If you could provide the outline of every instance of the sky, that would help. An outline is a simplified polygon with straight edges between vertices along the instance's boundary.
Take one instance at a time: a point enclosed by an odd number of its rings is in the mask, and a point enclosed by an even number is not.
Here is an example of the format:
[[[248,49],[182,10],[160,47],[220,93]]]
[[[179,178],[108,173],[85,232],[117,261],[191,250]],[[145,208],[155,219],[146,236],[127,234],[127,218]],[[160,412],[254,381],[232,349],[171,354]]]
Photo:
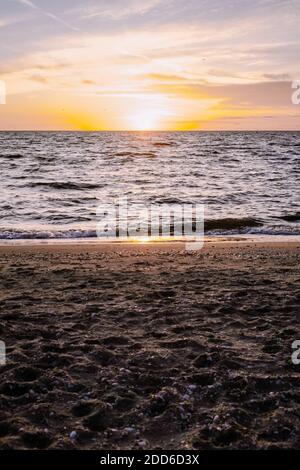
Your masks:
[[[300,80],[300,13],[299,0],[0,0],[0,93],[5,83],[6,104],[0,104],[0,130],[224,130],[300,130],[300,105],[292,105],[292,80]]]

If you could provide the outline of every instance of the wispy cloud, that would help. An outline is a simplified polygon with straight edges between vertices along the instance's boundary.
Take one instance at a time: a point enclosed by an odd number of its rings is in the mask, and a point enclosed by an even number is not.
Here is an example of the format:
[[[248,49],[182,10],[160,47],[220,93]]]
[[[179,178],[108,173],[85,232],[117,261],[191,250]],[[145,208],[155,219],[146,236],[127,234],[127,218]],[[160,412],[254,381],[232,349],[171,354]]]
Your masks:
[[[16,1],[23,5],[35,10],[59,23],[68,28],[74,31],[79,31],[79,28],[75,27],[60,17],[54,14],[39,7],[34,3],[30,0],[14,0]]]

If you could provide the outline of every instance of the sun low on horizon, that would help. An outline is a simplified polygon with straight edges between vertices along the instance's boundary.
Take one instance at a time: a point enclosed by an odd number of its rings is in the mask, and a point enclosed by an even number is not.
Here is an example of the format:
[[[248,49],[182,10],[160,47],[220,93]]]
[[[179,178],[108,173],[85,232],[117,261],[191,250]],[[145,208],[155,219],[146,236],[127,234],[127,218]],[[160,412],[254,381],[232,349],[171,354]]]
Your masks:
[[[1,53],[0,82],[6,90],[6,99],[0,106],[0,130],[194,130],[299,129],[299,108],[291,103],[291,82],[300,77],[299,64],[293,60],[290,52],[299,41],[298,12],[287,2],[273,1],[272,10],[259,0],[242,2],[213,0],[209,2],[173,0],[166,2],[159,0],[131,0],[110,2],[67,0],[48,2],[41,0],[13,0],[4,2],[0,23]],[[267,26],[264,19],[267,11],[270,17]],[[285,28],[282,27],[281,17],[285,17]]]
[[[157,111],[153,110],[151,111],[146,111],[134,114],[134,115],[129,118],[129,121],[131,121],[133,130],[142,130],[140,131],[155,130],[160,128],[160,125],[159,114]]]

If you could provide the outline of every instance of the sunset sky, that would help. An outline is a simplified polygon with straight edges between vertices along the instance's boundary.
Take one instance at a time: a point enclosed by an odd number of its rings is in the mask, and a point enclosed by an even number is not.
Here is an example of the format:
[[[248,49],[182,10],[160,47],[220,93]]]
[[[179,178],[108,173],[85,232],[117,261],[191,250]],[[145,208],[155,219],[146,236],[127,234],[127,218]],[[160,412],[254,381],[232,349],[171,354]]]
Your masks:
[[[282,129],[300,129],[300,106],[291,105],[291,80],[300,78],[300,14],[299,1],[277,0],[34,0],[0,0],[0,23],[0,80],[5,83],[7,92],[6,104],[0,106],[0,129],[50,129],[110,130],[159,129],[163,130]]]

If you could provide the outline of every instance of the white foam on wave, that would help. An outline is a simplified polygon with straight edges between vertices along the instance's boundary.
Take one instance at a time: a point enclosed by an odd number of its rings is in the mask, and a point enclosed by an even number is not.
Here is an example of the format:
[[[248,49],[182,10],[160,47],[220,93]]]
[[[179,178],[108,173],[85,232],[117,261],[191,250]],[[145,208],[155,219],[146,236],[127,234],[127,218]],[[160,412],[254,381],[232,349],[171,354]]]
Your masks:
[[[85,239],[99,241],[112,241],[117,239],[112,234],[104,239],[97,238],[96,230],[90,229],[48,230],[24,230],[0,230],[0,241],[19,240],[68,240],[73,241]],[[300,224],[294,224],[292,225],[265,225],[261,227],[245,227],[238,229],[226,230],[222,229],[210,230],[205,232],[205,236],[212,237],[227,236],[250,235],[284,236],[300,236]]]

